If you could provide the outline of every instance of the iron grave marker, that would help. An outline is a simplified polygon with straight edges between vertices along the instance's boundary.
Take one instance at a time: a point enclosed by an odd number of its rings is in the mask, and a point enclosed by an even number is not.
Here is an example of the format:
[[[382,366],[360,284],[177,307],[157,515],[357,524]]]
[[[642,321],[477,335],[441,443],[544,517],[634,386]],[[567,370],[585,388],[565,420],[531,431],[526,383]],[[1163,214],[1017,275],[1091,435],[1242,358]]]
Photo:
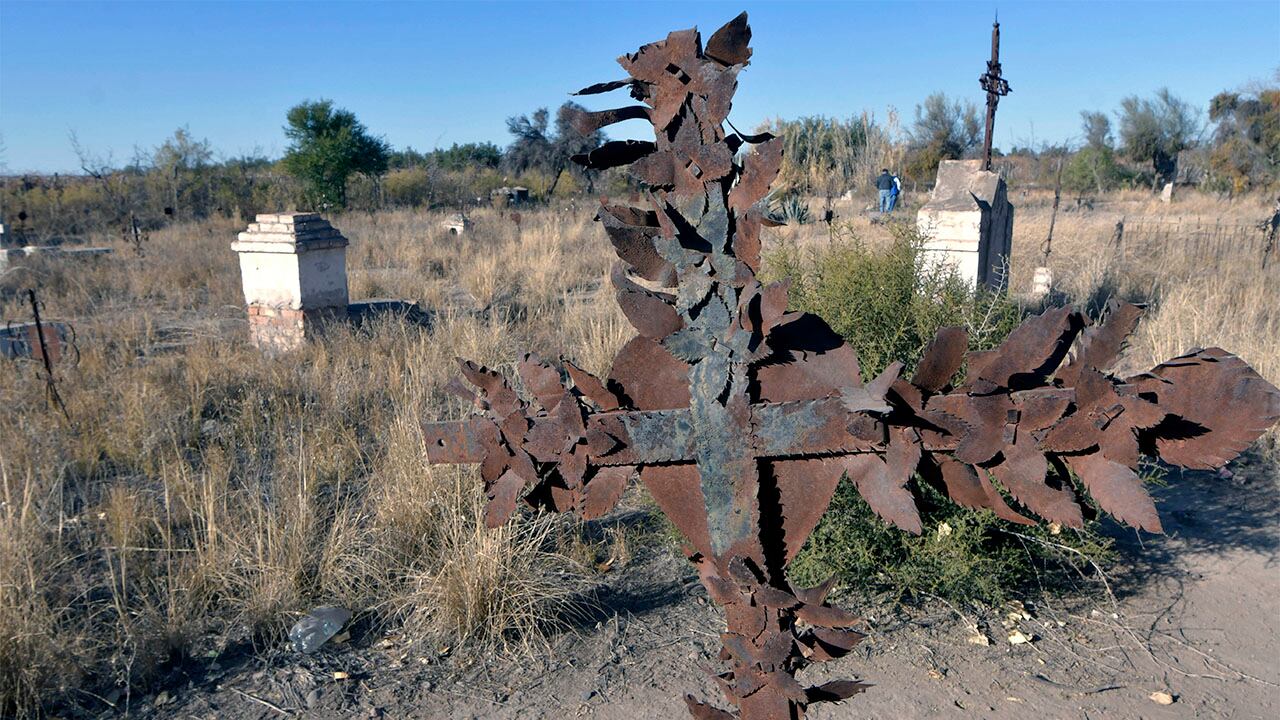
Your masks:
[[[581,94],[626,90],[642,104],[578,115],[584,133],[627,119],[646,119],[654,126],[655,141],[613,141],[576,159],[595,169],[625,166],[649,192],[642,207],[602,203],[598,216],[620,260],[611,276],[619,304],[638,334],[620,350],[606,379],[594,377],[569,362],[549,363],[527,354],[517,365],[528,401],[500,374],[464,360],[461,372],[479,392],[472,397],[479,412],[465,421],[423,424],[428,457],[432,463],[481,463],[490,527],[508,522],[518,503],[594,518],[611,510],[635,473],[688,540],[689,556],[710,596],[726,610],[722,671],[715,677],[730,711],[687,696],[689,710],[698,719],[790,720],[815,702],[844,700],[868,687],[854,680],[804,686],[796,675],[809,664],[843,656],[862,638],[857,617],[826,602],[832,581],[810,589],[791,586],[785,570],[820,519],[845,473],[879,517],[911,533],[922,531],[913,495],[913,475],[940,488],[955,502],[1019,523],[1083,524],[1078,487],[1120,521],[1153,532],[1161,529],[1154,505],[1134,472],[1143,454],[1189,468],[1219,467],[1244,449],[1280,416],[1280,393],[1235,356],[1215,348],[1194,351],[1124,380],[1107,372],[1141,315],[1137,307],[1114,302],[1100,326],[1072,308],[1054,308],[1025,322],[996,350],[970,353],[964,328],[940,330],[910,379],[897,364],[864,383],[856,355],[818,316],[787,310],[787,285],[758,282],[761,228],[770,223],[764,201],[782,161],[780,139],[724,131],[738,77],[751,55],[745,12],[703,41],[696,29],[680,31],[618,59],[629,77],[588,87]]]

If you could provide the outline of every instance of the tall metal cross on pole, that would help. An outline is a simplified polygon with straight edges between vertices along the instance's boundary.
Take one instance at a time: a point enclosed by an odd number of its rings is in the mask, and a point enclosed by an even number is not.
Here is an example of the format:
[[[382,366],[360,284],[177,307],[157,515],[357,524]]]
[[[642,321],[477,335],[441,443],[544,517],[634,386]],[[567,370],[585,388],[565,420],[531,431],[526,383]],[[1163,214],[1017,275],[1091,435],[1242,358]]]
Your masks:
[[[997,19],[993,24],[991,40],[991,58],[987,64],[987,72],[980,77],[980,85],[987,94],[984,144],[983,149],[983,169],[990,171],[992,166],[992,147],[995,115],[1000,97],[1007,95],[1012,91],[1009,84],[1001,75],[1001,65],[999,59],[1000,26]]]
[[[1023,322],[997,349],[971,352],[964,328],[941,328],[908,378],[898,362],[866,382],[855,351],[819,317],[788,309],[788,285],[759,281],[762,228],[775,224],[768,212],[769,190],[782,165],[782,139],[724,131],[739,74],[751,59],[750,32],[745,12],[704,40],[696,29],[675,32],[618,59],[629,77],[590,86],[579,95],[626,89],[643,104],[573,114],[573,124],[583,135],[624,120],[645,119],[655,128],[654,142],[618,139],[573,159],[595,170],[626,166],[647,192],[641,206],[602,204],[598,216],[619,258],[612,277],[618,304],[638,334],[618,352],[606,377],[596,377],[568,362],[548,363],[528,354],[515,365],[525,394],[498,372],[464,361],[461,372],[478,392],[456,387],[478,412],[461,421],[423,424],[423,440],[430,463],[478,463],[489,501],[484,518],[490,527],[507,523],[519,503],[594,518],[612,509],[635,473],[688,542],[687,553],[708,593],[725,610],[721,669],[712,676],[730,710],[686,696],[686,704],[696,720],[801,720],[813,703],[844,700],[867,687],[850,679],[805,686],[797,676],[809,665],[845,656],[863,637],[861,620],[827,601],[835,579],[813,587],[793,586],[786,569],[820,521],[845,475],[876,514],[910,533],[924,532],[915,492],[927,482],[962,506],[986,509],[1011,522],[1031,524],[1032,516],[1078,528],[1085,517],[1077,487],[1085,488],[1099,507],[1135,527],[1159,531],[1155,507],[1135,472],[1143,452],[1186,467],[1217,467],[1236,455],[1280,417],[1280,393],[1239,359],[1217,348],[1198,350],[1124,380],[1108,372],[1142,311],[1116,300],[1100,326],[1071,308],[1055,308]]]

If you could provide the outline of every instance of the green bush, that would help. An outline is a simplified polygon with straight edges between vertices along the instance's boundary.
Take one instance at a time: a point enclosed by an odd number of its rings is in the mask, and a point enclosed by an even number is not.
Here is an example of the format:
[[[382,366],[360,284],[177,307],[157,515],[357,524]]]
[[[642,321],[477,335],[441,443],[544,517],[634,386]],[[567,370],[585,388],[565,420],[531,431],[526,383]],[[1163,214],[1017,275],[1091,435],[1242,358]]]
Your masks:
[[[1063,188],[1079,196],[1095,192],[1100,194],[1121,186],[1129,177],[1124,167],[1117,162],[1114,152],[1108,147],[1086,147],[1073,155],[1063,169]]]
[[[824,518],[790,568],[793,580],[801,585],[817,583],[835,573],[846,586],[859,591],[889,592],[897,597],[926,594],[956,602],[996,604],[1037,578],[1052,588],[1055,571],[1082,559],[1065,546],[1097,561],[1106,557],[1109,543],[1090,526],[1082,531],[1063,529],[1053,536],[1049,528],[1028,528],[1007,523],[987,511],[973,511],[954,504],[919,478],[912,481],[925,531],[919,538],[887,525],[875,516],[846,477]],[[894,227],[895,241],[887,248],[870,248],[844,228],[836,228],[831,244],[806,253],[788,244],[765,256],[765,277],[792,280],[790,307],[819,314],[857,350],[864,378],[873,377],[894,360],[903,360],[907,377],[937,329],[948,324],[968,326],[972,351],[996,347],[1022,319],[1023,311],[1006,296],[970,290],[955,273],[924,262],[920,238],[906,225]]]
[[[920,237],[909,224],[891,225],[894,241],[886,248],[874,248],[861,242],[846,225],[834,225],[831,243],[808,253],[789,243],[765,255],[763,281],[791,280],[789,308],[818,314],[857,351],[864,376],[873,377],[896,359],[912,368],[940,326],[961,325],[969,328],[971,351],[996,347],[1022,319],[1021,309],[1004,295],[973,291],[953,270],[925,261]]]

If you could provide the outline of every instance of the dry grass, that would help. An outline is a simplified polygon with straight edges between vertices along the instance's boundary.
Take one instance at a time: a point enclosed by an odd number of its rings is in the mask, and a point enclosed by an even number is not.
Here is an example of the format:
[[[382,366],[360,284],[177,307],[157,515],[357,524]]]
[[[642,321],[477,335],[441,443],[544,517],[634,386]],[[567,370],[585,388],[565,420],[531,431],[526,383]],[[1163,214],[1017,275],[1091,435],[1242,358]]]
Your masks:
[[[599,548],[583,548],[551,520],[523,521],[493,533],[477,527],[479,496],[474,470],[425,467],[416,428],[420,416],[456,417],[465,410],[441,391],[459,355],[508,370],[522,348],[566,355],[599,374],[631,332],[601,281],[613,257],[601,233],[585,214],[525,211],[521,227],[491,211],[476,213],[474,235],[456,239],[440,230],[441,214],[405,211],[339,216],[332,221],[348,236],[352,298],[400,296],[439,310],[434,327],[425,332],[388,322],[362,332],[341,331],[286,357],[269,361],[247,346],[237,263],[228,246],[239,225],[214,221],[156,232],[143,259],[122,245],[111,258],[82,266],[36,264],[0,277],[0,312],[6,320],[29,317],[19,291],[37,286],[48,317],[73,321],[80,335],[81,361],[57,372],[72,422],[48,409],[40,369],[31,362],[6,363],[0,376],[0,557],[0,715],[35,715],[51,702],[103,708],[85,692],[137,686],[172,658],[244,642],[275,643],[296,614],[315,604],[339,603],[432,643],[514,649],[534,645],[547,622],[563,616],[587,564],[600,558]],[[1155,305],[1128,352],[1136,365],[1213,343],[1239,352],[1275,383],[1280,381],[1279,297],[1256,263],[1232,256],[1197,262],[1173,246],[1119,259],[1101,251],[1113,225],[1106,212],[1136,213],[1137,205],[1060,216],[1052,264],[1067,295],[1083,300],[1101,287],[1151,298]],[[1014,290],[1026,284],[1047,220],[1044,197],[1020,203],[1013,261]],[[1199,208],[1253,218],[1261,206]],[[822,242],[824,233],[808,226],[781,232]],[[873,241],[882,228],[855,218],[858,231]],[[625,536],[602,555],[625,557]],[[1141,212],[1169,212],[1156,204]]]
[[[0,552],[14,561],[0,564],[0,715],[35,715],[50,701],[102,708],[79,688],[104,695],[111,687],[136,687],[172,658],[248,641],[274,643],[298,613],[316,604],[339,603],[383,622],[404,621],[415,637],[435,643],[513,649],[534,645],[549,623],[564,618],[583,573],[565,532],[543,519],[488,533],[478,526],[479,484],[473,470],[426,468],[415,426],[422,416],[457,416],[465,410],[442,393],[458,355],[505,368],[524,346],[566,355],[600,371],[625,338],[619,312],[594,289],[609,262],[587,218],[545,215],[528,219],[522,231],[497,216],[479,214],[474,236],[460,240],[438,233],[439,215],[391,213],[337,217],[334,222],[352,239],[352,297],[398,296],[441,308],[433,328],[422,332],[390,321],[360,332],[339,330],[293,354],[271,361],[247,346],[236,259],[228,247],[237,227],[213,222],[156,233],[143,259],[121,246],[112,258],[82,266],[36,264],[5,275],[0,290],[4,318],[28,318],[20,290],[37,286],[46,318],[70,320],[77,328],[82,360],[57,372],[71,422],[47,407],[40,368],[33,362],[6,363],[0,386],[7,410],[0,418]],[[484,303],[443,306],[457,277],[471,277],[485,258],[498,274]]]

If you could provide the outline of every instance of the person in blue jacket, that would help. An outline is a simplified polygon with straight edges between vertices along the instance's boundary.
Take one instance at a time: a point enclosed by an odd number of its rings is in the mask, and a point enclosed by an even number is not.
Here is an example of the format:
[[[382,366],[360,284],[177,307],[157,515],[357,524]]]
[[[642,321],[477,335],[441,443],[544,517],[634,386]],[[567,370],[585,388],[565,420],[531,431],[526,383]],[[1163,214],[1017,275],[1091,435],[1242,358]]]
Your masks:
[[[879,200],[879,211],[881,214],[888,212],[892,209],[891,199],[894,186],[893,178],[888,169],[882,169],[881,173],[876,180],[876,186],[878,190]]]

